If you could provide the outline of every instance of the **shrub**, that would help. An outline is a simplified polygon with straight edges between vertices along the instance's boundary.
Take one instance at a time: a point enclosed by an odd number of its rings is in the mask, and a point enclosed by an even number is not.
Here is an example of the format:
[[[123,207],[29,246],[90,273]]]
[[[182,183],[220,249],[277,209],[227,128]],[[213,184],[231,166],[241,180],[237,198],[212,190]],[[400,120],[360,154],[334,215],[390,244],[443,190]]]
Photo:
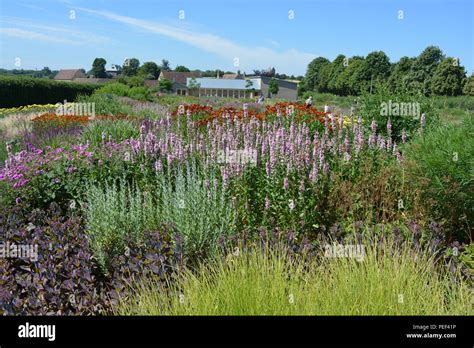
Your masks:
[[[110,83],[112,84],[107,84],[102,87],[98,89],[93,93],[98,94],[110,94],[118,96],[128,96],[128,95],[130,88],[129,86],[121,83]]]
[[[31,258],[34,254],[29,254],[30,258],[0,258],[0,313],[10,315],[52,315],[91,314],[104,312],[106,304],[106,298],[102,291],[102,287],[96,276],[96,267],[93,261],[84,232],[84,228],[80,218],[65,214],[53,205],[49,210],[43,211],[37,209],[28,214],[19,207],[0,213],[0,235],[2,242],[6,245],[23,245],[36,248],[37,259]]]
[[[294,257],[284,249],[272,248],[243,250],[201,265],[195,270],[189,269],[179,274],[176,282],[168,282],[168,287],[149,279],[144,279],[131,285],[136,295],[133,302],[127,299],[121,299],[115,313],[130,315],[421,315],[472,314],[469,287],[457,274],[448,274],[445,269],[433,271],[433,259],[429,251],[413,251],[408,245],[398,246],[389,240],[378,244],[376,240],[373,244],[363,243],[366,247],[362,260],[349,257],[329,257],[321,252],[316,259],[305,254]]]
[[[151,194],[147,194],[143,192],[137,187],[132,187],[123,182],[119,183],[106,184],[104,188],[100,186],[90,186],[87,192],[87,203],[85,212],[87,223],[87,232],[93,252],[105,273],[110,269],[110,259],[120,254],[123,254],[127,245],[126,240],[131,240],[139,244],[143,238],[143,233],[147,230],[153,230],[159,226],[157,206],[154,201]]]
[[[128,92],[128,97],[139,100],[144,101],[150,100],[151,99],[151,95],[150,90],[145,87],[132,87]]]
[[[11,107],[35,104],[45,104],[63,102],[64,100],[73,101],[80,95],[90,95],[100,86],[92,84],[86,84],[70,82],[55,81],[44,79],[21,77],[14,77],[0,76],[0,107]]]
[[[474,143],[472,139],[474,135],[474,121],[469,117],[464,120],[463,125],[446,125],[440,126],[412,142],[404,151],[407,161],[407,167],[411,182],[422,189],[423,204],[427,205],[433,219],[445,222],[445,227],[449,232],[448,239],[457,238],[461,241],[472,240],[472,229],[474,225]]]

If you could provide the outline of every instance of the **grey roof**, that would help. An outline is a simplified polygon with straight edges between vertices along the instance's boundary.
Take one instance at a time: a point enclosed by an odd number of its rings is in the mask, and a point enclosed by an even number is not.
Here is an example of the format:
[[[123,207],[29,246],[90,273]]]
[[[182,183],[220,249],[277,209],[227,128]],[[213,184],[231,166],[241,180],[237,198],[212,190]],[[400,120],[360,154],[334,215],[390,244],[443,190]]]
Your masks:
[[[247,80],[241,79],[228,79],[206,78],[194,78],[195,82],[200,85],[200,88],[219,89],[233,89],[240,90],[251,89],[253,88],[257,90],[261,90],[261,79],[258,78],[254,79],[250,79],[253,83],[252,87],[246,87],[247,83]],[[192,78],[187,78],[187,86],[189,87],[190,82]]]

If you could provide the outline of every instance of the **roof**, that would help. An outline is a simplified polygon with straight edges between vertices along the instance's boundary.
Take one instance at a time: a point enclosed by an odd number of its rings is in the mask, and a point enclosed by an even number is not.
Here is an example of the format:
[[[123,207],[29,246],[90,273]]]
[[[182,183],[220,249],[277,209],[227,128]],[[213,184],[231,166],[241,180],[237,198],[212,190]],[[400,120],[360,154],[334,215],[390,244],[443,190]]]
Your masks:
[[[63,69],[58,72],[54,78],[56,80],[72,80],[75,78],[81,78],[86,77],[86,76],[82,69]]]
[[[101,84],[110,82],[115,80],[109,78],[75,78],[74,77],[73,82],[86,83],[88,83]]]
[[[255,79],[250,79],[254,84],[250,87],[246,87],[247,83],[247,80],[241,79],[227,79],[205,78],[196,78],[196,83],[200,85],[200,88],[226,89],[236,89],[241,90],[255,88],[253,89],[260,90],[261,88],[261,81],[259,78]],[[189,85],[191,78],[187,78],[187,85],[189,88]]]
[[[201,76],[201,73],[197,72],[183,72],[165,71],[161,71],[160,76],[159,78],[163,77],[165,79],[175,82],[183,84],[186,84],[187,78],[197,78]]]
[[[286,80],[278,79],[274,78],[276,80],[279,87],[283,87],[285,88],[297,90],[298,86],[298,83]],[[265,76],[261,76],[259,77],[263,83],[267,85],[273,78],[269,77]]]
[[[222,78],[225,79],[241,79],[243,78],[242,75],[235,73],[236,74],[232,73],[233,74],[224,74]]]

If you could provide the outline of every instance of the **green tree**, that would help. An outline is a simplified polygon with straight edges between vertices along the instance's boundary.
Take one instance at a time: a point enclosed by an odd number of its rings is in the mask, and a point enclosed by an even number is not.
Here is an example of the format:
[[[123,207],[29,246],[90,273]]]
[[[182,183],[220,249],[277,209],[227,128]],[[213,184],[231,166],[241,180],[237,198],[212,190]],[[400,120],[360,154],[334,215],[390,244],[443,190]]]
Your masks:
[[[160,69],[156,63],[154,62],[146,62],[141,66],[140,66],[138,70],[138,74],[147,77],[151,77],[151,79],[157,79],[160,73]]]
[[[139,60],[135,58],[127,58],[124,62],[122,71],[123,75],[128,76],[133,76],[137,75],[138,70],[140,65]]]
[[[341,95],[357,95],[366,90],[367,88],[367,75],[366,62],[363,57],[358,56],[354,56],[348,60],[348,66],[344,70],[339,76],[336,82],[336,88]]]
[[[415,58],[410,58],[405,56],[400,59],[393,67],[392,72],[388,80],[388,84],[391,91],[397,93],[401,93],[407,90],[410,85],[410,76],[413,65],[415,61]]]
[[[175,69],[176,72],[190,72],[190,70],[186,67],[182,65],[178,65]]]
[[[472,75],[468,77],[464,86],[463,91],[463,92],[465,95],[474,96],[474,74],[472,74]]]
[[[163,92],[171,92],[172,90],[172,82],[169,80],[165,79],[161,79],[159,82],[159,90]]]
[[[446,95],[453,96],[462,94],[463,85],[466,81],[466,73],[464,67],[460,66],[458,60],[453,58],[447,58],[440,63],[437,67],[431,80],[431,90],[433,94],[438,95]]]
[[[92,68],[89,73],[93,76],[97,78],[106,78],[106,70],[105,68],[106,64],[106,60],[103,58],[95,58],[92,65]]]
[[[161,70],[166,71],[170,71],[171,69],[169,63],[169,61],[165,59],[162,59]]]
[[[269,82],[268,97],[270,97],[273,95],[274,95],[278,94],[279,88],[279,87],[278,83],[276,79],[272,78]]]
[[[309,63],[306,74],[304,78],[305,80],[304,85],[307,91],[314,91],[318,92],[318,88],[320,79],[320,73],[323,66],[330,64],[329,60],[323,57],[318,57]]]
[[[365,66],[367,70],[366,75],[369,80],[370,78],[369,87],[369,91],[372,91],[374,86],[375,86],[376,82],[382,82],[386,80],[390,75],[391,67],[390,61],[387,55],[382,51],[376,51],[368,54],[366,58],[366,62]]]
[[[339,77],[343,72],[345,68],[344,64],[346,58],[345,55],[340,54],[336,58],[331,64],[331,68],[329,78],[327,85],[327,88],[329,92],[337,94],[341,94],[338,92],[340,92],[337,87],[337,82],[339,78]]]
[[[429,46],[418,56],[414,62],[411,72],[410,76],[408,78],[409,85],[408,87],[413,90],[421,90],[425,95],[429,95],[431,92],[431,79],[438,65],[440,64],[444,57],[441,49],[435,46]]]

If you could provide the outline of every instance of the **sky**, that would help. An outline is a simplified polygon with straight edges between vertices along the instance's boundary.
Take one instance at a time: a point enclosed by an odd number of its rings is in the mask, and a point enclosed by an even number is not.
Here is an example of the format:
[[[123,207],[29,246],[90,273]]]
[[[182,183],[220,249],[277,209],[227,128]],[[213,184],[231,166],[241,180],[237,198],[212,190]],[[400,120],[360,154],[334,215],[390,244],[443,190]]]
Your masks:
[[[0,0],[0,67],[7,69],[41,69],[46,66],[52,69],[83,68],[90,71],[94,57],[106,58],[108,69],[113,64],[122,65],[126,58],[138,58],[140,62],[168,60],[172,68],[182,64],[191,69],[218,69],[251,73],[253,69],[273,67],[280,73],[304,75],[309,62],[320,55],[332,60],[339,54],[366,56],[369,52],[383,50],[394,63],[404,56],[415,57],[429,45],[439,46],[445,55],[458,58],[469,74],[474,73],[474,1],[469,0],[71,0]]]

